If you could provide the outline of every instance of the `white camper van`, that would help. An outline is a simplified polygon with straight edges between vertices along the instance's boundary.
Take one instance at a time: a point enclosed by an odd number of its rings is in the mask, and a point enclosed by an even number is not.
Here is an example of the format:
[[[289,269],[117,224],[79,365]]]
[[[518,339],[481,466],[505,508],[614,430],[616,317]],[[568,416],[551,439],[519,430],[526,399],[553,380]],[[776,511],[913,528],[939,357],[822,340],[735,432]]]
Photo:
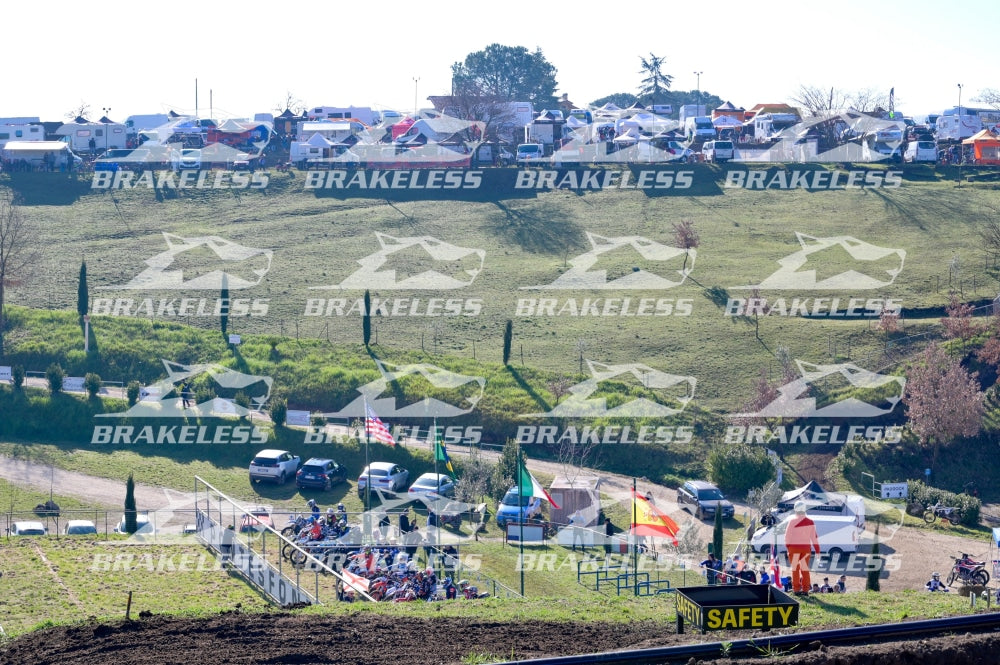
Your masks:
[[[833,558],[839,558],[842,554],[856,552],[863,528],[859,526],[855,516],[825,515],[810,514],[809,517],[815,524],[822,554],[828,554]],[[784,541],[785,531],[789,523],[798,516],[793,514],[787,516],[774,526],[758,529],[753,535],[750,542],[754,551],[768,557],[775,545],[779,554],[787,551]]]

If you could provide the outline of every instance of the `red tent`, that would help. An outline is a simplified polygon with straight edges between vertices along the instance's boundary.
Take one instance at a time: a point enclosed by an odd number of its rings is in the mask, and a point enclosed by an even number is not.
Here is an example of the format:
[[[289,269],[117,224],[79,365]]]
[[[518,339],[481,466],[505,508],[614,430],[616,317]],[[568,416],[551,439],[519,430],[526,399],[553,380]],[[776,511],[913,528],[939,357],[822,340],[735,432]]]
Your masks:
[[[985,129],[978,133],[962,141],[963,145],[971,145],[973,150],[973,159],[976,164],[1000,165],[1000,137]]]
[[[396,139],[407,132],[416,121],[411,117],[407,117],[399,122],[391,126],[391,136],[392,140]]]

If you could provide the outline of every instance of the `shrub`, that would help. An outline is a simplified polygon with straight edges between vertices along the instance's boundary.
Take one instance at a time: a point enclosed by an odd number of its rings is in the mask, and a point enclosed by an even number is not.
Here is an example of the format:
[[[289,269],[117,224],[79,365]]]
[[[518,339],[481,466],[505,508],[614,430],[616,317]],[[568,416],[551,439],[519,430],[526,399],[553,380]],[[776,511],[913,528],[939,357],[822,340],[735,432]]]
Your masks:
[[[750,489],[766,485],[774,476],[774,466],[763,448],[743,444],[719,447],[712,450],[708,457],[709,478],[723,489],[738,495],[744,495]]]
[[[25,371],[23,365],[16,365],[12,367],[11,377],[12,375],[12,383],[14,391],[17,392],[22,391],[25,378]]]
[[[283,398],[279,397],[272,400],[270,407],[270,417],[275,427],[279,427],[285,425],[287,414],[287,401]]]
[[[942,489],[929,486],[919,480],[909,480],[909,499],[922,504],[925,508],[939,502],[942,506],[956,506],[960,509],[962,516],[961,523],[972,527],[979,523],[980,513],[982,504],[980,499],[964,494],[956,494]]]
[[[56,394],[62,391],[63,381],[65,377],[65,372],[59,364],[54,363],[49,365],[46,371],[46,377],[49,389],[52,394]]]
[[[90,398],[96,398],[102,386],[102,379],[97,373],[86,373],[84,380],[84,385]]]
[[[138,381],[134,380],[128,383],[126,390],[127,400],[130,407],[135,405],[139,399],[141,387]]]
[[[238,391],[233,398],[233,402],[239,406],[249,410],[251,403],[250,397],[243,391]]]

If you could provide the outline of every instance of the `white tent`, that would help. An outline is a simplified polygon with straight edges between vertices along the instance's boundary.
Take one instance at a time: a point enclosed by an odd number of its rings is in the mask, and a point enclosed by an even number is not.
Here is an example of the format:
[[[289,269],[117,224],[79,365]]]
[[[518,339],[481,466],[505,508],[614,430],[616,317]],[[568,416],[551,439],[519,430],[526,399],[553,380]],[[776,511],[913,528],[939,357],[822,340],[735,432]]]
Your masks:
[[[734,117],[729,115],[721,115],[712,120],[713,126],[717,129],[733,128],[742,127],[742,123]]]

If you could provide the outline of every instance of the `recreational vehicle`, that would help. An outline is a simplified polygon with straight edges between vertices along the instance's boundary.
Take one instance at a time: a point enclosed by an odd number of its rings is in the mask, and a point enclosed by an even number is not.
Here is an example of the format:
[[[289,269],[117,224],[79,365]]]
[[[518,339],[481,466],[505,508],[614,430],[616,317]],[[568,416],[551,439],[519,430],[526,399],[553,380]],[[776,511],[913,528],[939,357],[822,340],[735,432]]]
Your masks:
[[[856,552],[863,528],[859,526],[854,516],[809,514],[809,518],[815,523],[821,554],[828,554],[837,559],[841,554]],[[785,532],[790,522],[799,516],[793,514],[787,516],[775,525],[758,529],[751,538],[750,543],[753,550],[765,556],[771,555],[773,549],[779,554],[787,551],[785,544]]]
[[[8,141],[40,141],[44,140],[44,126],[40,124],[7,124],[5,125],[0,125],[0,149],[2,149]]]
[[[120,123],[98,123],[94,122],[78,123],[65,123],[56,131],[57,135],[62,136],[74,152],[85,152],[94,153],[110,149],[123,149],[127,147],[126,126]]]
[[[342,121],[355,120],[362,123],[367,127],[371,127],[377,125],[378,113],[369,107],[333,107],[322,106],[312,108],[307,111],[307,116],[309,120],[329,120]]]

